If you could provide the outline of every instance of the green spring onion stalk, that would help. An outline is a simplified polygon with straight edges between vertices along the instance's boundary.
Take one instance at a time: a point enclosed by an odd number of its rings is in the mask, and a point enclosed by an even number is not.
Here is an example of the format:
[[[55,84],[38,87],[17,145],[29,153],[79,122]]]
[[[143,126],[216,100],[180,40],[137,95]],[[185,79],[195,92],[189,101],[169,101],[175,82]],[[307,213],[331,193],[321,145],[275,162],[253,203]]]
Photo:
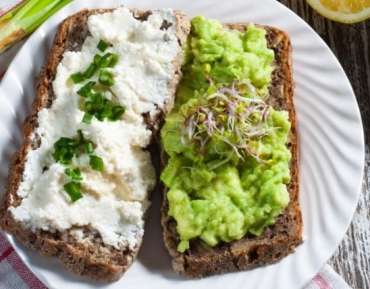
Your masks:
[[[8,48],[13,44],[31,33],[48,18],[64,6],[73,0],[26,0],[0,17],[0,53],[4,52]]]

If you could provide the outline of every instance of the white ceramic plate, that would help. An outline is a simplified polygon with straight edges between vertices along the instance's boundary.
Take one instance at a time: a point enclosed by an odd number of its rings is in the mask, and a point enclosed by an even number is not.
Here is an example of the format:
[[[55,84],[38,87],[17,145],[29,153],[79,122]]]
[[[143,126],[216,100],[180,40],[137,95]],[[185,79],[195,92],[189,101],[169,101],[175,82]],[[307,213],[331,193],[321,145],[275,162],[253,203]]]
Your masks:
[[[329,49],[314,31],[295,14],[274,0],[195,1],[147,0],[133,0],[124,2],[130,7],[149,8],[170,7],[183,10],[190,15],[202,15],[219,19],[226,22],[253,22],[277,26],[290,34],[293,46],[294,79],[296,84],[295,101],[297,111],[301,155],[300,164],[301,179],[300,188],[301,192],[300,199],[304,222],[304,242],[293,254],[276,264],[246,272],[234,273],[197,280],[190,280],[179,277],[171,271],[169,258],[162,243],[159,221],[159,205],[156,196],[150,213],[143,247],[136,262],[118,282],[105,285],[86,281],[67,273],[55,259],[40,257],[37,253],[26,250],[11,237],[8,237],[23,260],[38,277],[50,288],[82,289],[87,288],[162,288],[224,288],[285,289],[302,288],[313,276],[333,253],[343,236],[351,220],[358,199],[363,173],[364,145],[362,125],[358,106],[349,82],[339,63]],[[35,32],[25,44],[11,65],[1,84],[0,91],[0,171],[2,187],[6,176],[10,156],[20,144],[20,128],[25,116],[29,113],[34,96],[34,81],[44,61],[57,26],[65,17],[84,8],[118,6],[119,1],[95,1],[76,1],[56,15]]]

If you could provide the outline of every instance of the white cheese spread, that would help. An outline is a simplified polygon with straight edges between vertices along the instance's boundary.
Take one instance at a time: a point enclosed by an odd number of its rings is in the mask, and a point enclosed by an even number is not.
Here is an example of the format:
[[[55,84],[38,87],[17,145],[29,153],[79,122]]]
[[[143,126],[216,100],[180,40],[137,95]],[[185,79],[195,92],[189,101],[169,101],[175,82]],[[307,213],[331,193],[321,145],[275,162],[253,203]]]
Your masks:
[[[90,33],[79,52],[67,51],[58,67],[53,86],[55,98],[50,108],[44,108],[38,114],[38,126],[33,136],[41,139],[39,148],[28,151],[22,181],[17,192],[23,199],[19,206],[10,208],[15,219],[24,223],[33,230],[63,231],[70,229],[76,238],[83,239],[79,227],[89,226],[98,232],[105,244],[120,248],[124,246],[135,247],[143,234],[143,216],[148,204],[148,192],[155,186],[155,173],[148,153],[144,148],[150,143],[151,131],[147,129],[142,113],[154,114],[170,97],[169,83],[173,74],[173,62],[180,50],[176,35],[176,18],[172,10],[163,10],[153,11],[146,21],[138,21],[127,8],[120,8],[109,13],[93,15],[88,18],[88,29]],[[121,120],[117,121],[100,121],[95,118],[88,124],[81,122],[84,112],[80,110],[78,90],[84,84],[71,84],[69,78],[71,74],[85,70],[98,52],[97,45],[101,39],[113,45],[106,50],[120,56],[117,65],[110,69],[114,76],[115,83],[111,88],[113,93],[107,96],[126,108]],[[96,144],[95,153],[104,161],[104,168],[102,172],[92,170],[87,156],[74,157],[72,161],[74,166],[80,167],[83,177],[81,185],[83,197],[72,203],[63,187],[66,182],[65,167],[55,161],[52,155],[54,143],[61,137],[74,137],[79,128],[85,136]],[[172,25],[162,31],[161,26],[164,20]]]

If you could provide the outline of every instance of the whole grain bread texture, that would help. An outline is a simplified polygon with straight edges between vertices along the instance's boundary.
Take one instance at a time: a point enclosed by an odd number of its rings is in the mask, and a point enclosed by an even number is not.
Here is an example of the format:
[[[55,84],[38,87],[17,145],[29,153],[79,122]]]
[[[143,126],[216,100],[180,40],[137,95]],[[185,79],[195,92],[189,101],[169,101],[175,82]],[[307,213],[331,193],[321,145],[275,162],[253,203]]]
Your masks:
[[[269,48],[273,49],[275,53],[275,68],[272,74],[272,79],[269,89],[268,103],[277,109],[288,110],[291,123],[290,141],[288,145],[292,153],[292,157],[290,165],[291,181],[288,187],[290,202],[288,206],[277,219],[275,224],[269,227],[259,236],[247,235],[239,240],[227,243],[221,243],[214,247],[210,247],[197,239],[190,241],[190,248],[183,253],[178,252],[176,248],[180,240],[176,230],[176,221],[168,215],[168,202],[166,196],[166,188],[163,186],[163,199],[161,215],[161,222],[163,230],[164,242],[172,258],[172,265],[175,271],[183,275],[197,278],[217,274],[236,271],[246,270],[276,262],[294,251],[295,247],[302,243],[302,220],[298,197],[299,193],[298,166],[298,147],[296,127],[296,117],[293,100],[292,60],[291,56],[292,50],[290,40],[286,33],[273,27],[261,26],[267,31],[266,36]],[[242,23],[238,24],[226,24],[225,27],[241,31],[245,31],[248,24]],[[162,150],[162,168],[166,162],[166,155]]]
[[[57,67],[61,60],[64,52],[68,50],[79,51],[85,39],[89,33],[87,27],[87,20],[90,15],[101,13],[110,12],[114,9],[97,9],[93,10],[84,10],[69,17],[60,24],[45,66],[39,76],[36,88],[36,96],[31,113],[25,121],[23,127],[24,141],[20,149],[16,154],[9,170],[8,185],[0,210],[0,222],[1,228],[12,234],[22,243],[28,247],[39,251],[42,255],[58,257],[66,268],[76,274],[100,281],[111,281],[119,279],[132,263],[139,250],[141,240],[136,248],[132,249],[128,248],[118,249],[104,244],[98,232],[87,226],[81,227],[86,241],[80,242],[75,239],[69,230],[61,232],[57,231],[53,232],[40,230],[33,231],[14,219],[8,208],[19,206],[22,200],[16,193],[22,178],[27,152],[38,147],[41,139],[31,134],[38,125],[37,115],[42,108],[50,107],[55,97],[52,87],[52,83],[55,76]],[[186,17],[179,12],[175,12],[177,20],[177,36],[180,46],[184,45],[190,29],[190,24]],[[163,110],[159,110],[154,114],[144,116],[149,128],[155,131],[158,127],[157,123],[165,111],[171,108],[174,99],[170,99]],[[172,94],[174,95],[177,84],[181,76],[181,66],[183,58],[181,51],[174,61],[174,68],[172,80],[169,84]],[[137,19],[145,21],[151,13],[150,11],[141,12],[136,10],[131,10]],[[163,23],[161,29],[168,29],[168,23]]]

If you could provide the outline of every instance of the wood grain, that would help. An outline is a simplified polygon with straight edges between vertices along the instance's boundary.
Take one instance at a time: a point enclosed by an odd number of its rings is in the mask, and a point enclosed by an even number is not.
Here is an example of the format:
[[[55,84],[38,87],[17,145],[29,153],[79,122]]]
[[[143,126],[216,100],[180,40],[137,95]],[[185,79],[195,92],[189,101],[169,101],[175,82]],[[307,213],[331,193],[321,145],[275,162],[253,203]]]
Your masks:
[[[344,239],[334,255],[329,262],[338,273],[354,288],[362,288],[366,289],[370,288],[370,205],[370,172],[369,168],[370,162],[370,154],[367,149],[366,156],[366,163],[365,174],[363,182],[363,189],[355,215]]]
[[[360,23],[352,25],[347,25],[333,22],[324,18],[317,13],[303,0],[281,0],[280,2],[287,6],[309,23],[313,28],[324,40],[332,50],[341,63],[351,82],[357,98],[361,112],[365,133],[365,140],[368,148],[370,141],[370,105],[370,20]],[[344,239],[336,252],[329,262],[334,268],[346,281],[351,286],[355,289],[370,289],[370,153],[367,148],[366,158],[365,177],[363,183],[363,189],[357,209],[350,227]]]

